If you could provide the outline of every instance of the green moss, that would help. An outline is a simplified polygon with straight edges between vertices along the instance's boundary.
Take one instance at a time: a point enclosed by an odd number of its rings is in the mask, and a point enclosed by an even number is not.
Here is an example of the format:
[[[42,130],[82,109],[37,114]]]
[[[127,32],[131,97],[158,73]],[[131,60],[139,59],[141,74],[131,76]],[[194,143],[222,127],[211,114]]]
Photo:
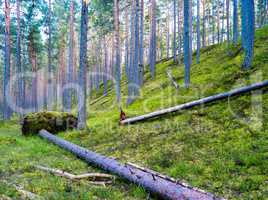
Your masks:
[[[72,129],[77,127],[77,118],[71,114],[67,113],[57,112],[40,112],[38,113],[32,113],[28,114],[23,118],[22,125],[22,134],[25,135],[32,135],[37,134],[40,130],[44,129],[54,134],[62,131],[66,131],[68,129]]]

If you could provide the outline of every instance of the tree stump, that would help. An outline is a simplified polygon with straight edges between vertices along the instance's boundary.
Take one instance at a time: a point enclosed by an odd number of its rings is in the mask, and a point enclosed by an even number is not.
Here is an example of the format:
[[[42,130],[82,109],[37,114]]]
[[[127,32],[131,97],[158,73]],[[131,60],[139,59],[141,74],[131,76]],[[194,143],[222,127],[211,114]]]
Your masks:
[[[39,112],[37,113],[32,113],[28,114],[23,118],[22,122],[22,126],[21,130],[23,135],[27,136],[28,135],[37,135],[40,130],[44,129],[54,134],[71,129],[77,128],[77,117],[71,114],[63,112]]]

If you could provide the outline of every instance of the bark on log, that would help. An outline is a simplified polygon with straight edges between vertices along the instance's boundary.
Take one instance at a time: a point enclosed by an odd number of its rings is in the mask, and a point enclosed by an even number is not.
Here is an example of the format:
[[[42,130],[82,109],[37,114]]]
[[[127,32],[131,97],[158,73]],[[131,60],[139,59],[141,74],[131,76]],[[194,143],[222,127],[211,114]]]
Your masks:
[[[224,99],[228,98],[232,96],[235,96],[250,92],[254,90],[260,89],[266,87],[268,87],[268,81],[263,81],[265,82],[261,82],[253,84],[249,86],[247,86],[232,90],[228,92],[222,93],[204,98],[190,102],[172,107],[165,109],[157,111],[143,115],[127,119],[120,122],[121,125],[130,124],[154,118],[167,114],[175,112],[192,108],[196,106],[204,105],[205,104]]]
[[[46,139],[55,144],[69,151],[74,154],[78,157],[86,161],[87,163],[92,164],[119,176],[143,187],[153,194],[157,195],[161,198],[168,200],[181,200],[185,199],[200,200],[213,200],[218,199],[214,195],[197,190],[169,181],[158,176],[153,175],[140,169],[130,166],[126,164],[122,164],[115,160],[93,152],[74,144],[55,136],[51,134],[45,130],[41,130],[38,135]]]

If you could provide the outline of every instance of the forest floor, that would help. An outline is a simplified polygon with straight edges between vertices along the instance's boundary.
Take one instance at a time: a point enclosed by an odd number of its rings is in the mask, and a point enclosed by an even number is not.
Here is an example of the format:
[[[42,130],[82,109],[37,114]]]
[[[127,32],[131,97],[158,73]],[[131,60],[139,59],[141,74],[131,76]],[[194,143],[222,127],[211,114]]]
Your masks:
[[[259,91],[185,111],[145,122],[127,126],[119,126],[119,114],[114,92],[110,92],[106,97],[99,98],[103,94],[102,86],[99,92],[92,94],[92,99],[100,98],[89,107],[88,131],[74,131],[58,134],[63,138],[104,155],[118,158],[122,162],[128,161],[168,175],[176,179],[184,180],[190,184],[228,199],[268,199],[268,91]],[[0,125],[0,193],[13,197],[19,195],[6,182],[21,185],[27,190],[49,199],[109,199],[113,200],[128,199],[147,199],[148,195],[143,189],[117,178],[114,184],[104,187],[88,185],[86,181],[72,183],[63,178],[58,177],[36,170],[32,166],[37,164],[60,169],[76,174],[99,170],[89,166],[69,153],[37,137],[24,137],[20,135],[19,128],[14,122]],[[226,44],[210,46],[202,50],[200,65],[195,63],[194,55],[191,71],[191,86],[188,90],[183,88],[183,80],[184,70],[183,65],[175,65],[172,60],[159,62],[156,67],[156,79],[151,81],[148,71],[145,76],[145,81],[140,96],[134,103],[127,107],[122,106],[128,117],[134,116],[165,108],[257,82],[268,79],[268,27],[257,31],[255,42],[255,54],[252,68],[247,71],[241,70],[243,55],[239,50],[241,46],[233,47]],[[181,86],[177,92],[166,75],[167,68],[172,68],[173,75]],[[127,97],[127,87],[122,86],[122,101],[125,102]]]

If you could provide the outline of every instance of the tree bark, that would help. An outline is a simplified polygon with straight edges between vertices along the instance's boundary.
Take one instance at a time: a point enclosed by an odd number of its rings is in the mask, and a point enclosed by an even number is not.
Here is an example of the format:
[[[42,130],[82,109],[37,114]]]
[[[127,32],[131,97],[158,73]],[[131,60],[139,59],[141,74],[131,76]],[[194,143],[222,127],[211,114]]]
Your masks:
[[[248,69],[251,67],[253,58],[254,44],[255,21],[254,2],[254,0],[242,0],[241,2],[242,26],[242,46],[245,52],[245,57],[242,66],[244,69]]]
[[[185,75],[184,80],[186,89],[187,88],[189,88],[190,82],[190,75],[191,57],[191,44],[190,46],[191,40],[191,30],[190,26],[191,26],[190,22],[191,22],[190,18],[191,18],[190,12],[191,0],[185,0],[184,3],[184,57],[185,71]]]
[[[87,89],[86,85],[87,81],[87,42],[88,22],[88,9],[89,1],[87,0],[82,0],[81,19],[80,47],[79,76],[79,85],[82,92],[83,93],[78,96],[78,129],[82,129],[86,128],[87,113],[86,109],[87,109],[86,105],[87,95]]]
[[[73,83],[74,65],[74,2],[75,1],[71,0],[70,5],[70,12],[69,31],[69,54],[68,58],[67,77],[67,82],[70,83],[68,84]],[[66,94],[66,105],[63,106],[66,107],[66,111],[69,112],[71,111],[72,107],[72,97],[73,99],[72,91],[68,90]]]
[[[8,84],[10,80],[11,67],[11,63],[10,61],[11,57],[10,52],[11,52],[10,39],[10,4],[9,0],[5,0],[5,10],[4,8],[5,14],[5,42],[4,61],[4,67],[3,86],[3,116],[4,120],[9,120],[10,118],[11,113],[10,110],[8,103],[8,99],[11,98],[11,92],[9,86],[8,88]]]
[[[121,64],[120,57],[120,47],[119,30],[119,0],[114,0],[114,21],[115,33],[114,37],[115,43],[115,67],[116,91],[117,102],[119,105],[120,108],[121,100],[121,93],[120,89],[121,75],[121,69],[120,62]]]
[[[155,79],[153,78],[155,77],[155,73],[156,55],[156,2],[155,0],[151,0],[151,17],[150,34],[150,52],[149,56],[150,60],[150,70],[151,78]]]
[[[51,55],[52,47],[51,29],[51,0],[48,0],[48,4],[49,8],[48,11],[48,89],[47,93],[48,99],[47,97],[48,110],[53,110],[53,101],[54,93],[52,81],[53,77],[52,73],[52,53]]]

